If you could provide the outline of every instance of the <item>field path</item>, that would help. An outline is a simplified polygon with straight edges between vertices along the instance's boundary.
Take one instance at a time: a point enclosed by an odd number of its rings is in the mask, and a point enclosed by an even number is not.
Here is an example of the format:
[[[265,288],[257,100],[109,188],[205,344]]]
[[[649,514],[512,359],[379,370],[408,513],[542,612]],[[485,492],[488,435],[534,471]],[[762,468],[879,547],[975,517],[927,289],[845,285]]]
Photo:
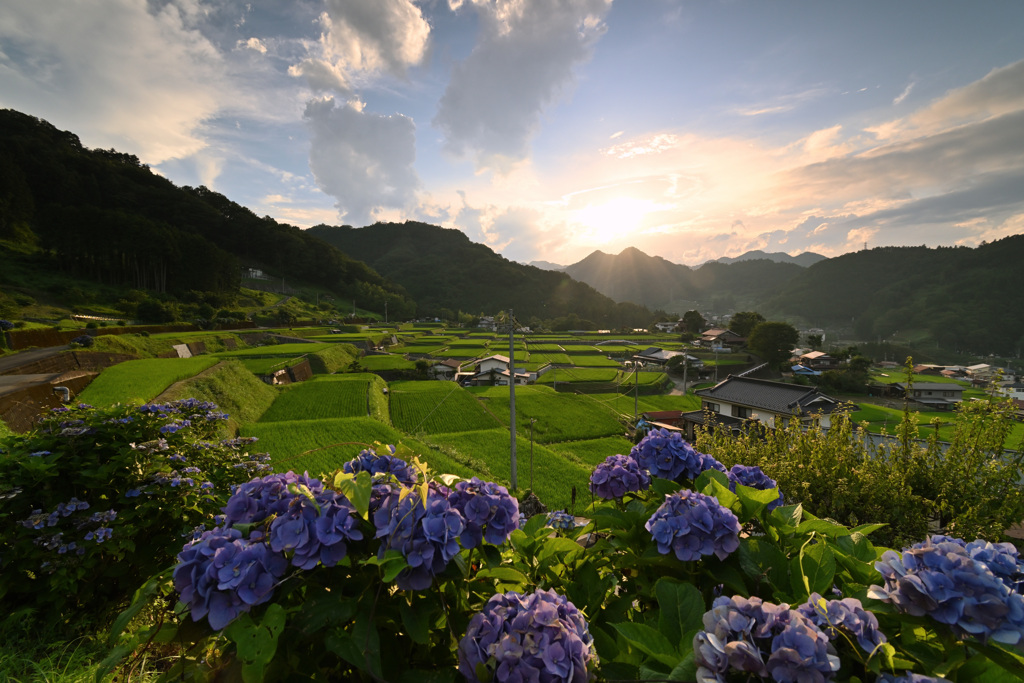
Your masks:
[[[228,362],[222,360],[216,364],[197,374],[192,377],[181,380],[172,384],[159,395],[150,402],[155,403],[167,401],[174,391],[180,387],[180,385],[199,377],[203,377],[213,373]]]

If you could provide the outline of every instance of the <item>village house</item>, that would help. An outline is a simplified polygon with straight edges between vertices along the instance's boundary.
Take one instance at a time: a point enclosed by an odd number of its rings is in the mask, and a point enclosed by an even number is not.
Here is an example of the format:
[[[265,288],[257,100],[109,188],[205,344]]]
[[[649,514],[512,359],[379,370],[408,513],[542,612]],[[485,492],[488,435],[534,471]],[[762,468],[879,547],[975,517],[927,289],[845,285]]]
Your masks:
[[[680,351],[665,350],[657,347],[649,347],[638,354],[633,355],[633,360],[646,364],[650,364],[662,366],[666,365],[672,358],[680,356],[685,356],[690,368],[702,368],[704,364],[700,359]]]
[[[654,327],[659,331],[665,333],[673,332],[683,324],[683,320],[678,320],[676,321],[668,321],[655,323]]]
[[[746,339],[731,330],[718,328],[714,328],[703,332],[698,343],[702,346],[713,348],[728,348],[741,346],[746,343]]]
[[[447,359],[430,366],[429,370],[429,374],[433,379],[453,381],[457,375],[461,370],[462,362],[452,359]]]
[[[797,358],[797,363],[811,370],[821,372],[838,368],[839,364],[838,360],[826,353],[821,351],[812,351],[801,354]]]
[[[472,372],[459,372],[456,376],[457,381],[465,385],[480,386],[509,386],[511,374],[509,370],[510,360],[508,356],[496,354],[467,364],[463,364],[463,368],[472,366]],[[523,385],[535,382],[538,377],[551,369],[552,365],[544,365],[536,371],[528,371],[524,368],[514,367],[516,385]]]
[[[905,383],[895,383],[894,385],[909,399],[933,409],[944,410],[952,410],[956,403],[960,403],[963,399],[964,386],[954,383],[930,383],[918,382],[911,385],[909,394]]]
[[[830,415],[837,411],[849,409],[847,405],[834,398],[821,393],[817,388],[801,386],[772,381],[731,375],[713,387],[700,390],[694,393],[701,398],[702,410],[684,413],[687,438],[692,439],[695,426],[704,424],[707,415],[713,423],[738,429],[749,421],[755,421],[769,428],[782,427],[792,419],[808,422],[816,418],[820,419],[820,423],[826,430],[830,425]]]

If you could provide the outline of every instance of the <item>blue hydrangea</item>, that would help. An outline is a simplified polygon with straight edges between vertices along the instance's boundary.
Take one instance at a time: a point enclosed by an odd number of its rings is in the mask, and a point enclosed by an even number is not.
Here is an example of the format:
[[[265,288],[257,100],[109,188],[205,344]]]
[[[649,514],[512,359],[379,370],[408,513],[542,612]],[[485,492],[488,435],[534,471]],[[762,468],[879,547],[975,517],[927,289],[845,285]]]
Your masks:
[[[343,471],[347,473],[356,473],[362,471],[366,471],[374,475],[384,473],[393,475],[400,482],[406,484],[414,484],[418,479],[416,470],[405,461],[392,455],[378,455],[373,449],[365,449],[359,453],[357,458],[343,464]]]
[[[226,525],[261,522],[269,516],[285,514],[295,494],[289,487],[305,486],[315,496],[324,492],[323,484],[319,480],[309,477],[308,472],[302,475],[297,475],[293,472],[268,475],[262,478],[256,478],[237,487],[223,510],[226,516]]]
[[[737,484],[761,490],[769,490],[778,488],[777,482],[768,476],[757,466],[747,466],[740,464],[736,464],[728,471],[731,492],[735,492]],[[772,510],[784,504],[784,497],[780,490],[778,498],[767,506],[767,510]]]
[[[812,593],[807,603],[798,607],[797,611],[814,623],[833,641],[842,634],[855,640],[861,649],[870,655],[883,643],[887,642],[886,636],[880,631],[877,619],[873,613],[864,610],[861,602],[853,598],[845,598],[837,600],[825,600],[819,593]]]
[[[697,633],[693,642],[698,681],[709,683],[713,681],[722,683],[745,674],[783,682],[828,681],[839,670],[840,662],[829,642],[828,636],[811,621],[785,603],[779,604],[765,603],[759,597],[721,596],[714,600],[712,607],[703,617],[704,630]]]
[[[674,552],[677,558],[682,561],[698,560],[703,556],[714,554],[720,559],[724,559],[739,547],[739,533],[741,528],[737,518],[731,511],[720,505],[716,498],[689,490],[683,490],[665,498],[664,502],[646,523],[646,527],[651,533],[660,553]]]
[[[576,522],[574,516],[562,510],[550,512],[547,516],[545,526],[551,527],[555,529],[568,530],[573,530],[576,526]]]
[[[724,466],[712,457],[694,450],[682,437],[680,433],[664,429],[652,429],[631,451],[629,456],[636,460],[640,467],[647,470],[651,476],[673,480],[682,478],[694,480],[706,469],[715,469],[725,472]]]
[[[972,558],[966,543],[959,539],[935,537],[898,553],[890,550],[885,552],[875,566],[883,576],[885,586],[871,586],[868,596],[893,604],[899,611],[915,616],[927,616],[949,626],[958,637],[973,637],[983,642],[990,640],[1012,645],[1024,640],[1024,596],[1013,590],[982,561]],[[976,545],[975,551],[988,550]]]
[[[531,681],[586,683],[590,679],[597,657],[587,623],[577,608],[563,596],[551,591],[539,589],[532,594],[508,593],[493,595],[480,613],[472,618],[458,648],[459,670],[469,682],[496,681],[503,683]]]
[[[590,491],[599,497],[608,500],[622,498],[626,493],[646,490],[650,484],[650,477],[633,457],[621,455],[611,455],[604,462],[596,466],[590,478]]]
[[[928,541],[914,545],[913,548],[920,548],[927,544],[953,543],[963,547],[971,558],[984,564],[1012,590],[1018,593],[1024,593],[1024,563],[1020,560],[1018,549],[1011,543],[992,543],[983,539],[978,539],[969,543],[961,539],[940,535],[932,535]]]
[[[347,555],[347,542],[360,540],[364,537],[358,526],[358,513],[346,498],[331,491],[323,491],[315,496],[315,503],[304,496],[296,496],[283,514],[276,516],[270,524],[268,535],[270,548],[276,552],[292,553],[291,564],[302,569],[311,569],[321,562],[325,566],[336,566]]]
[[[947,679],[938,678],[925,675],[908,672],[904,675],[897,676],[889,673],[882,673],[877,679],[876,683],[947,683]]]
[[[465,528],[459,539],[464,547],[470,549],[477,547],[483,540],[496,545],[504,543],[519,525],[520,514],[517,500],[509,494],[506,487],[474,477],[470,480],[458,482],[448,497],[449,503],[462,514],[465,521]]]
[[[399,489],[385,485],[379,491],[378,501],[371,501],[374,506],[373,519],[377,538],[383,539],[378,549],[381,558],[388,549],[400,550],[408,565],[396,578],[396,585],[403,590],[423,590],[430,587],[434,576],[442,572],[461,549],[458,540],[465,528],[465,520],[461,513],[448,502],[448,489],[432,482],[428,488],[427,501],[421,500],[418,489],[411,492],[407,489],[404,499]]]
[[[212,628],[220,631],[241,613],[247,612],[254,606],[267,602],[272,597],[274,588],[287,569],[287,561],[281,554],[273,552],[264,542],[244,539],[238,530],[218,527],[202,534],[200,538],[187,544],[178,555],[178,562],[173,573],[173,582],[182,602],[188,605],[193,621],[207,618]]]

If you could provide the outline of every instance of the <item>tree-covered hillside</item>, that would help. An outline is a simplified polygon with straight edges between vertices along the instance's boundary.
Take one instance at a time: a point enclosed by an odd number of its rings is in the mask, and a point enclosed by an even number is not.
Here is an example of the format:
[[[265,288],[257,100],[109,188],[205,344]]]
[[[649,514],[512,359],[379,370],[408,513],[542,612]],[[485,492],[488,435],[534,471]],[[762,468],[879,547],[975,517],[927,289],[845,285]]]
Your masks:
[[[859,338],[870,340],[889,337],[898,331],[918,330],[946,349],[981,354],[1018,354],[1024,344],[1024,321],[1017,313],[1024,308],[1024,287],[1021,280],[1021,265],[1024,261],[1024,234],[975,247],[882,247],[847,254],[814,264],[792,280],[766,305],[766,310],[813,321],[818,324],[846,327]]]
[[[11,110],[0,110],[0,239],[39,246],[47,257],[46,266],[98,282],[158,292],[223,291],[237,288],[242,266],[255,266],[278,275],[324,287],[344,297],[358,298],[363,307],[382,310],[385,299],[397,315],[404,309],[411,315],[413,306],[398,289],[366,265],[352,259],[303,230],[256,214],[208,188],[178,187],[140,163],[137,157],[112,150],[92,150],[83,146],[77,136],[34,117]]]
[[[648,326],[654,314],[645,307],[630,303],[616,303],[593,288],[560,272],[550,271],[509,261],[486,246],[472,242],[461,231],[415,222],[379,223],[365,228],[314,226],[309,232],[356,258],[364,261],[385,276],[400,284],[417,302],[421,315],[443,315],[445,311],[490,312],[513,307],[517,319],[525,322],[533,318],[545,321],[576,327],[588,321],[601,328]]]

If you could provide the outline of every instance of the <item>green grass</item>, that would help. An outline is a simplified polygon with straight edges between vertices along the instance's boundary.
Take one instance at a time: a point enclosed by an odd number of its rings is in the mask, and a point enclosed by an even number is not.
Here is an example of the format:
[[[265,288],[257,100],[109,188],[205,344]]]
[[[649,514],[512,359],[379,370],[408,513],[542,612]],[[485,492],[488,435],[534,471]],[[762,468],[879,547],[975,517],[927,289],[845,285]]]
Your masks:
[[[467,391],[453,382],[428,381],[414,382],[393,382],[390,386],[390,406],[393,425],[409,434],[458,432],[494,428],[501,424]]]
[[[927,383],[944,383],[957,384],[964,387],[970,387],[971,383],[939,375],[928,375],[914,374],[912,380],[914,384]],[[903,383],[907,380],[905,373],[899,370],[895,370],[887,373],[876,373],[871,376],[871,380],[877,383],[884,384]]]
[[[311,475],[318,476],[335,471],[365,448],[373,447],[374,443],[398,444],[405,436],[395,429],[369,417],[336,418],[296,422],[264,422],[244,425],[239,432],[244,436],[256,436],[259,440],[253,448],[258,451],[270,453],[275,471],[282,472],[289,470],[299,472],[308,471]]]
[[[386,408],[386,401],[374,400],[374,396],[383,397],[384,381],[375,375],[360,374],[356,375],[334,375],[322,376],[309,381],[286,386],[271,406],[260,418],[259,422],[297,421],[370,416],[388,424],[387,412],[381,410],[381,404]],[[376,415],[371,414],[373,407],[377,407]]]
[[[350,344],[331,344],[312,353],[309,358],[312,371],[317,374],[329,374],[342,371],[353,362],[359,359],[359,351]]]
[[[528,436],[531,419],[536,420],[533,425],[535,439],[540,443],[549,443],[573,440],[590,439],[624,434],[625,426],[619,421],[619,412],[608,404],[588,395],[557,393],[553,389],[534,385],[516,389],[516,422],[518,432]],[[479,399],[507,426],[510,421],[509,392],[507,387],[493,387],[477,393]]]
[[[851,415],[855,424],[866,423],[868,432],[893,434],[903,418],[903,409],[893,408],[866,403],[860,403],[857,410]],[[955,429],[956,411],[917,411],[918,419],[918,438],[928,438],[936,434],[936,426],[931,423],[933,419],[939,419],[938,433],[940,440],[949,441],[954,437]],[[1024,443],[1024,424],[1017,422],[1013,424],[1004,446],[1010,449],[1020,449]]]
[[[571,360],[576,366],[583,367],[610,367],[617,368],[621,366],[619,362],[608,358],[603,355],[591,353],[570,353]]]
[[[100,407],[104,407],[117,403],[144,403],[155,398],[175,382],[192,377],[217,363],[218,359],[211,356],[199,356],[194,358],[146,359],[127,361],[107,368],[88,385],[78,397],[78,401]]]
[[[613,368],[555,368],[540,376],[537,380],[537,384],[549,385],[555,382],[614,382],[618,374],[617,370]]]
[[[293,366],[305,360],[304,356],[285,360],[279,357],[273,358],[246,358],[235,362],[240,362],[248,370],[256,375],[264,375],[269,374],[277,370]]]
[[[308,343],[293,343],[279,344],[248,348],[231,351],[217,352],[216,356],[226,359],[236,359],[266,357],[295,357],[325,350],[332,348],[333,344],[310,342]]]
[[[183,382],[170,395],[171,399],[196,398],[214,402],[230,416],[226,428],[233,433],[241,424],[257,421],[277,397],[278,391],[261,381],[250,372],[238,361],[225,361],[209,373]]]
[[[573,362],[568,355],[563,352],[558,351],[540,352],[531,350],[530,359],[530,363],[542,364],[549,363],[554,364],[569,365]]]
[[[406,359],[400,355],[392,354],[386,355],[370,355],[358,358],[359,365],[371,371],[390,370],[415,369],[415,362]]]
[[[533,491],[551,509],[568,509],[571,503],[572,487],[577,489],[577,511],[589,503],[589,483],[590,469],[566,458],[541,444],[535,443],[533,457]],[[509,486],[511,481],[510,438],[509,432],[504,429],[430,435],[423,440],[459,458],[479,461],[486,470],[485,474],[494,481]],[[521,491],[530,488],[530,442],[527,436],[517,435],[517,470],[518,486]]]
[[[622,437],[606,437],[606,438],[566,442],[547,445],[552,451],[565,457],[578,460],[591,468],[604,462],[606,458],[612,455],[628,455],[633,446],[632,442]]]

